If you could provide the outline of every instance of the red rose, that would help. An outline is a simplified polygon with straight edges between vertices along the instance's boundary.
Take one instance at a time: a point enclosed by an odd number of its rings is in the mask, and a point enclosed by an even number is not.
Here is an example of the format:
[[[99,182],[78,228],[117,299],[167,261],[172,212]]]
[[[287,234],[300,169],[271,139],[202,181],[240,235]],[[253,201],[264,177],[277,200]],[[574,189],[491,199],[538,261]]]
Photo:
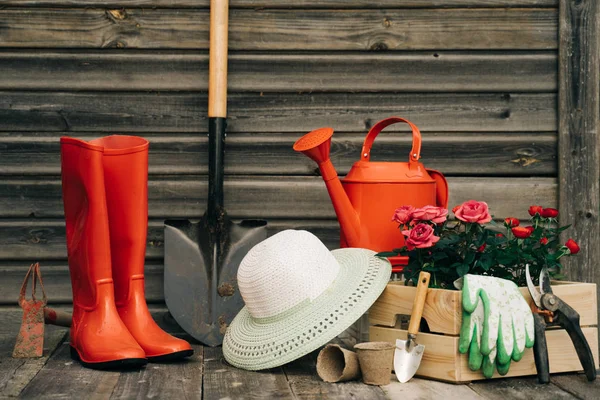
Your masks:
[[[530,206],[528,211],[531,216],[536,216],[534,215],[539,214],[541,215],[543,208],[542,206],[535,205],[531,205],[533,206]]]
[[[505,219],[504,222],[508,227],[514,227],[519,226],[520,222],[517,218],[511,217],[509,217]]]
[[[469,200],[458,207],[454,212],[456,217],[460,220],[466,222],[473,223],[477,223],[481,224],[490,222],[492,218],[488,211],[488,207],[487,203],[483,202],[479,202],[474,200]]]
[[[540,215],[545,218],[554,218],[558,216],[559,212],[557,209],[551,208],[545,208],[541,211]]]
[[[421,208],[415,209],[412,214],[413,222],[418,221],[430,221],[437,224],[442,223],[447,220],[448,210],[442,207],[437,207],[428,205]]]
[[[461,206],[462,205],[458,205],[454,207],[453,206],[452,211],[453,213],[457,213],[456,212]]]
[[[549,244],[548,243],[548,239],[545,237],[544,237],[540,239],[540,243],[543,245]]]
[[[486,247],[486,243],[483,243],[477,250],[477,252],[481,252],[480,253],[484,251]]]
[[[430,225],[421,223],[416,225],[413,229],[402,231],[403,235],[407,236],[405,243],[409,251],[415,248],[427,248],[432,247],[435,243],[439,241],[439,237],[434,235],[433,229]]]
[[[569,239],[565,244],[565,245],[569,250],[571,255],[572,254],[577,254],[580,250],[580,248],[576,241],[572,240],[574,239]]]
[[[406,224],[411,221],[412,217],[412,214],[414,210],[414,207],[409,205],[405,205],[401,207],[396,209],[393,216],[392,221],[394,221],[400,224]]]
[[[531,236],[533,232],[533,228],[531,227],[526,227],[519,226],[511,228],[511,230],[515,237],[520,238],[518,239],[523,239],[527,238]]]

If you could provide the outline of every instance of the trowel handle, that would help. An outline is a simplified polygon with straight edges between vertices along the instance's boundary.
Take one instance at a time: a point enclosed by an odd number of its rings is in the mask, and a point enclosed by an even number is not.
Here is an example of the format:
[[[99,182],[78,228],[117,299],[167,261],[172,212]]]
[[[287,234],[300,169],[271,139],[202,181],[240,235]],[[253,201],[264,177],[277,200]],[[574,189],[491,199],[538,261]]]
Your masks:
[[[61,311],[57,311],[53,309],[48,307],[44,307],[44,322],[47,324],[66,327],[70,327],[72,320],[72,315],[66,312]]]
[[[412,131],[412,148],[409,155],[409,164],[412,165],[418,161],[420,157],[421,145],[421,136],[419,128],[411,122],[403,118],[397,117],[390,117],[376,123],[376,124],[371,127],[365,139],[361,152],[361,161],[370,161],[370,153],[372,145],[376,137],[383,129],[392,124],[401,122],[409,125]]]
[[[428,289],[430,277],[430,273],[421,271],[419,277],[416,289],[416,293],[412,309],[411,316],[408,329],[408,333],[413,335],[417,334],[419,330],[420,322],[422,316]]]

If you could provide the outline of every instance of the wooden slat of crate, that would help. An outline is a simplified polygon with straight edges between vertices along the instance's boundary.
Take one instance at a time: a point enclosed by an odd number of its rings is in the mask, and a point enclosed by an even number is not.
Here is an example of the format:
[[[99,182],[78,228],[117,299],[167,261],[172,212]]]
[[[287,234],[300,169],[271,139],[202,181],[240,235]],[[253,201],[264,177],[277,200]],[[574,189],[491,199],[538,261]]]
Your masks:
[[[457,334],[460,330],[461,313],[460,296],[460,292],[440,289],[429,289],[428,292],[423,313],[423,317],[427,322],[431,332],[450,334]],[[401,282],[394,282],[388,284],[386,288],[382,294],[369,310],[369,323],[372,325],[379,325],[391,327],[396,326],[397,315],[410,315],[412,310],[413,301],[415,297],[416,291],[415,287],[404,286]]]
[[[480,371],[471,371],[468,367],[468,360],[467,355],[458,353],[459,338],[455,336],[450,336],[434,334],[419,333],[417,337],[417,343],[425,345],[425,349],[421,363],[416,375],[429,378],[456,383],[485,379]],[[578,371],[582,369],[574,347],[566,331],[561,329],[551,329],[546,332],[550,369],[551,373]],[[520,362],[512,362],[508,373],[505,377],[536,375],[536,369],[532,349],[527,349]],[[370,341],[384,341],[394,343],[396,339],[406,339],[407,331],[388,327],[370,326]],[[596,367],[598,369],[598,327],[583,327],[582,330],[592,350]],[[495,372],[493,379],[502,377]]]
[[[460,291],[454,291],[438,289],[429,289],[423,314],[431,332],[453,335],[459,335],[462,321],[461,295]],[[396,325],[397,315],[410,315],[416,288],[408,287],[399,282],[388,284],[382,295],[369,310],[369,321],[371,325],[379,325],[391,327]],[[555,282],[552,287],[555,294],[572,307],[579,313],[581,326],[597,325],[597,311],[596,284],[572,282]],[[526,287],[520,289],[527,302],[533,302]]]

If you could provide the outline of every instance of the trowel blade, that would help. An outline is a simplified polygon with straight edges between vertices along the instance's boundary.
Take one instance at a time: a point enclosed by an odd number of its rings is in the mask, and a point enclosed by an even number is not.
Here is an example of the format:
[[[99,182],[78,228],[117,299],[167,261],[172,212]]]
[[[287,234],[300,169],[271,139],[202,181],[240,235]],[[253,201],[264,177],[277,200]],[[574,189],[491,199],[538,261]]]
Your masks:
[[[399,382],[406,383],[414,376],[418,369],[422,358],[425,347],[424,345],[414,344],[414,343],[410,345],[410,349],[408,348],[409,340],[396,339],[396,347],[394,357],[394,370]]]

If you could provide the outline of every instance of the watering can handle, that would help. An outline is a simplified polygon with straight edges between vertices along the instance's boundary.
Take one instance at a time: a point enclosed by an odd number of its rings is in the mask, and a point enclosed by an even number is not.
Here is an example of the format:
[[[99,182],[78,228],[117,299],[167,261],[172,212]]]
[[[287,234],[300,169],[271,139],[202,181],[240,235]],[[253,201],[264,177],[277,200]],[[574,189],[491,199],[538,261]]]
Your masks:
[[[370,161],[370,153],[373,142],[379,133],[386,127],[395,123],[403,122],[408,124],[412,130],[413,139],[412,141],[413,145],[409,157],[409,164],[412,164],[418,161],[420,157],[421,143],[421,135],[418,127],[406,119],[398,117],[390,117],[376,123],[369,131],[364,141],[361,153],[361,160]]]

